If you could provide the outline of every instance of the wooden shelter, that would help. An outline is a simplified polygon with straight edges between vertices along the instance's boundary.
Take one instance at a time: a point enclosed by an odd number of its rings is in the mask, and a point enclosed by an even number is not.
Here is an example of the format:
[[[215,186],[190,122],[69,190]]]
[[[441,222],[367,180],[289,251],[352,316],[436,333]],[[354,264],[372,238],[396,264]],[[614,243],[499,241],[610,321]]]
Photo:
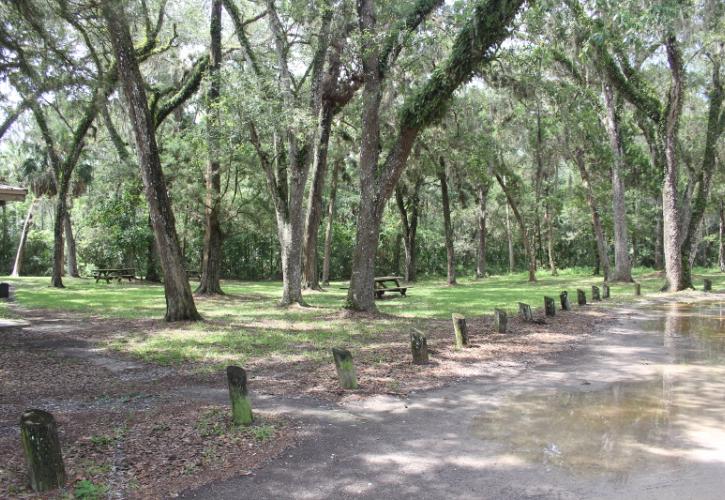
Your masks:
[[[4,204],[9,201],[24,201],[28,192],[27,188],[23,188],[2,184],[0,184],[0,206]]]

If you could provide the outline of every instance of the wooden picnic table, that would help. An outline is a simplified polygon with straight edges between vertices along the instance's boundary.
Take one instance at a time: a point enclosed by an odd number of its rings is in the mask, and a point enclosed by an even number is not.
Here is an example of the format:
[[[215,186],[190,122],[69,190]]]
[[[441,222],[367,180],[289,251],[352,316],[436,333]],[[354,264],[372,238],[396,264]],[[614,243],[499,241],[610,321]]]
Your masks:
[[[400,286],[400,278],[396,276],[384,276],[382,277],[375,277],[374,279],[375,297],[379,299],[383,297],[386,292],[396,292],[401,294],[401,296],[406,296],[407,289],[414,288],[411,286]],[[346,290],[350,287],[340,287],[340,289]]]
[[[97,284],[101,280],[106,280],[107,283],[114,279],[118,280],[119,284],[125,277],[130,283],[135,277],[135,269],[131,268],[98,268],[92,271],[92,275],[95,279]]]

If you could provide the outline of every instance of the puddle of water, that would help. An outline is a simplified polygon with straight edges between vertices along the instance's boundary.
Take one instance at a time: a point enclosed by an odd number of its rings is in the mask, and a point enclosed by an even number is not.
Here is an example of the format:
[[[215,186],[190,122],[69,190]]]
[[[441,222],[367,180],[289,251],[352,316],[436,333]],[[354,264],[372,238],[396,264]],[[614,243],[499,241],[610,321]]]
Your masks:
[[[660,335],[667,362],[657,365],[654,378],[643,381],[625,381],[573,390],[551,390],[547,392],[527,393],[512,397],[493,410],[475,417],[470,425],[473,435],[496,445],[503,455],[512,455],[529,463],[559,468],[576,473],[611,474],[622,480],[632,472],[646,467],[681,466],[693,463],[725,463],[725,311],[725,303],[666,306],[656,308],[662,318],[638,322],[643,324],[642,336]]]

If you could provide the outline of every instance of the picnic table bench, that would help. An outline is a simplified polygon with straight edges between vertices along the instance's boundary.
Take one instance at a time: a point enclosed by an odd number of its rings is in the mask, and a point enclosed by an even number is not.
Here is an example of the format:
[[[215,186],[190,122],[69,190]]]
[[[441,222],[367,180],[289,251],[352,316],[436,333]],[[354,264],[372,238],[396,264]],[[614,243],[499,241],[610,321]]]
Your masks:
[[[199,280],[201,278],[201,274],[199,271],[188,269],[186,269],[186,273],[188,278],[191,279],[195,279]]]
[[[115,279],[120,283],[124,278],[131,282],[135,277],[135,269],[131,268],[122,268],[110,269],[112,268],[104,269],[98,268],[92,271],[92,275],[97,284],[101,280],[106,280],[107,283]]]
[[[407,289],[414,288],[411,286],[400,286],[400,278],[395,276],[386,276],[374,278],[375,297],[379,299],[383,297],[386,292],[395,292],[400,293],[401,296],[406,296]],[[341,289],[347,289],[350,287],[341,287]]]

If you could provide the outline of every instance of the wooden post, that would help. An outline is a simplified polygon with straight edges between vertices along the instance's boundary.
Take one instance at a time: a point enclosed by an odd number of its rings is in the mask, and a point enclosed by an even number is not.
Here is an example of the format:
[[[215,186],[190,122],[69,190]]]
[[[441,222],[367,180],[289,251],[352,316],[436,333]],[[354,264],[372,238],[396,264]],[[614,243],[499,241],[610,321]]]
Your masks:
[[[63,486],[65,482],[65,472],[55,419],[51,414],[42,410],[32,409],[24,412],[21,417],[20,422],[21,441],[25,453],[31,487],[37,492],[43,492]]]
[[[641,294],[641,287],[640,283],[635,283],[634,286],[634,295],[636,296],[640,296]]]
[[[234,424],[239,425],[250,425],[253,421],[251,403],[248,396],[247,379],[246,371],[240,367],[231,365],[226,368],[229,394],[232,408],[232,419]]]
[[[494,311],[494,328],[497,333],[507,333],[507,315],[505,311],[497,308]]]
[[[545,315],[548,316],[555,316],[555,302],[554,298],[549,297],[545,296],[544,298],[545,306]]]
[[[571,307],[567,291],[563,291],[560,295],[560,299],[561,307],[562,310],[567,311],[571,310]]]
[[[595,286],[593,286],[591,287],[592,291],[592,301],[600,301],[601,299],[600,295],[600,291],[599,287]]]
[[[419,365],[428,363],[429,359],[428,355],[427,340],[425,335],[420,330],[414,329],[413,330],[410,335],[411,339],[411,347],[413,360],[413,364]]]
[[[606,283],[604,283],[602,287],[603,292],[602,294],[602,298],[605,299],[609,299],[610,297],[610,288],[608,284]]]
[[[587,304],[586,297],[584,290],[578,289],[577,290],[577,302],[579,306],[583,306]]]
[[[455,344],[457,348],[461,348],[468,345],[468,338],[467,327],[465,317],[459,314],[454,313],[452,316],[455,338]]]
[[[353,359],[351,354],[348,350],[341,348],[333,348],[332,351],[335,364],[340,384],[343,389],[355,389],[358,387]]]
[[[529,305],[525,303],[519,303],[519,314],[522,319],[527,322],[529,322],[533,321],[533,317],[530,305]]]
[[[704,279],[703,291],[707,292],[711,292],[712,290],[712,281],[709,279]]]

